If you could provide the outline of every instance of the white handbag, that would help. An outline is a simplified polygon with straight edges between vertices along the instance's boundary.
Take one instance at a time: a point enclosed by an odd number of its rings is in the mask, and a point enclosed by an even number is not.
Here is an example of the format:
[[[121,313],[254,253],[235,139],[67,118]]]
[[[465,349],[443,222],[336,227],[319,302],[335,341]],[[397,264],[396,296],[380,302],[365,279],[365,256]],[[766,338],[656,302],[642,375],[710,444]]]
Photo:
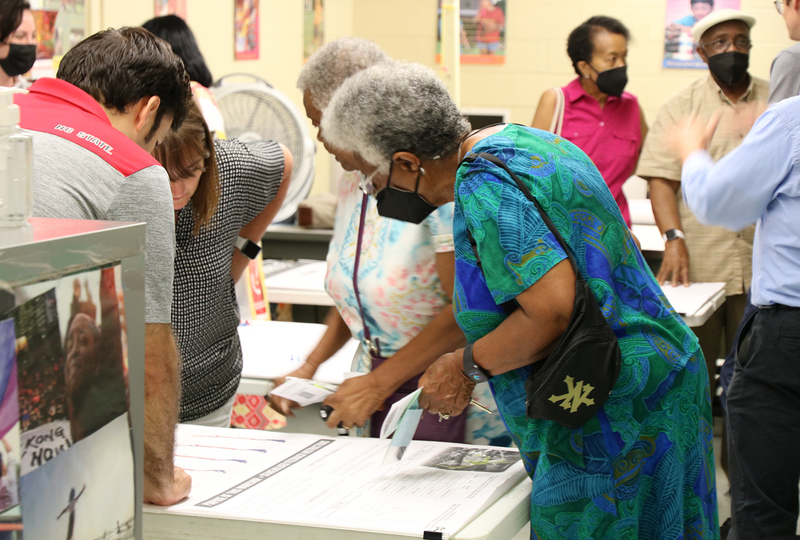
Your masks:
[[[560,87],[554,87],[556,95],[556,103],[549,131],[561,137],[561,133],[563,126],[564,115],[565,109],[565,97],[563,91]]]

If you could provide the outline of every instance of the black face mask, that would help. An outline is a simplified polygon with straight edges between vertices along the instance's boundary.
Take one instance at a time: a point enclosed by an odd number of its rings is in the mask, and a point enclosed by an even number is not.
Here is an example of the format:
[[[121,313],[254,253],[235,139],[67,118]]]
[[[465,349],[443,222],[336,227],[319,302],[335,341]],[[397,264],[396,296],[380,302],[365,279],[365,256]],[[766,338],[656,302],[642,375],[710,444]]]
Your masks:
[[[610,69],[602,72],[598,72],[598,77],[596,83],[600,91],[606,94],[617,97],[621,96],[628,81],[627,74],[627,65],[622,67]]]
[[[746,75],[749,65],[749,55],[736,51],[730,51],[709,57],[708,61],[708,65],[711,72],[719,81],[728,86],[731,86],[739,82]]]
[[[392,187],[390,183],[393,163],[391,163],[386,187],[376,194],[378,212],[381,216],[415,224],[419,224],[434,211],[437,207],[424,200],[418,193],[419,184],[422,174],[422,168],[418,174],[414,192]]]
[[[0,60],[0,66],[7,75],[11,77],[15,77],[28,72],[33,66],[36,59],[36,50],[37,46],[35,44],[25,45],[10,43],[8,55],[5,59]]]

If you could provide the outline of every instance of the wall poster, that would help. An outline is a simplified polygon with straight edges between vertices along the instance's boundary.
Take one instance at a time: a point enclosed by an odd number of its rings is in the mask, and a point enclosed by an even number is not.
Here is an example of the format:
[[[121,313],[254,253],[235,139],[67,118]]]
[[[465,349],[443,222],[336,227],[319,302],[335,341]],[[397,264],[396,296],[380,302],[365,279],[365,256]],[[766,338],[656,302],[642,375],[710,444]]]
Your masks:
[[[234,10],[235,8],[234,18],[235,60],[259,59],[259,31],[258,0],[235,0]]]
[[[60,60],[64,54],[87,36],[87,29],[85,7],[86,0],[29,0],[36,25],[37,37],[37,60],[31,73],[33,79],[48,76],[55,76]]]
[[[186,20],[187,13],[186,6],[186,0],[154,0],[154,13],[156,17],[174,14]]]
[[[504,64],[506,48],[506,26],[507,0],[460,0],[460,28],[461,64]],[[442,5],[442,0],[438,0],[437,62],[441,63]]]
[[[323,0],[304,0],[304,61],[324,45],[324,11]]]
[[[691,31],[693,25],[714,11],[722,9],[740,9],[741,0],[667,0],[666,13],[663,67],[670,68],[703,68],[707,67],[697,52]]]

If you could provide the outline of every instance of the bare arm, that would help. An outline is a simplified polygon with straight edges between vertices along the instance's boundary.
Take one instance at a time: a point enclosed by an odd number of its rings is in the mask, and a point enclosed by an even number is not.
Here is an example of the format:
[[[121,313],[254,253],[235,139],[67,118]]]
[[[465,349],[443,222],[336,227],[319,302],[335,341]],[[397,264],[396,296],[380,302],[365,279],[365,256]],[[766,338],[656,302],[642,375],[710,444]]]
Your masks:
[[[266,206],[262,212],[240,230],[239,236],[246,238],[254,242],[260,242],[268,225],[270,224],[281,207],[286,196],[291,179],[293,164],[293,158],[291,152],[282,144],[280,145],[284,155],[284,169],[280,187],[274,199]],[[250,259],[243,255],[238,248],[234,248],[234,253],[232,263],[231,274],[235,282],[239,279],[250,261]]]
[[[175,428],[178,418],[180,399],[180,377],[179,358],[169,324],[145,324],[145,415],[144,438],[144,492],[145,502],[162,505],[174,504],[187,496],[191,488],[191,478],[184,472],[173,465]]]
[[[296,370],[275,380],[276,387],[284,383],[287,377],[310,379],[314,376],[319,366],[340,350],[351,336],[350,331],[336,308],[331,308],[326,316],[325,323],[327,327],[325,332],[315,348],[309,355],[303,365]],[[269,398],[271,406],[286,416],[294,416],[292,409],[300,407],[296,402],[277,396],[270,395]]]
[[[540,98],[531,126],[531,127],[547,131],[549,131],[555,110],[556,100],[555,90],[551,88],[544,92]]]
[[[677,194],[680,188],[680,182],[658,178],[647,178],[649,183],[650,195],[655,220],[661,234],[672,229],[682,229],[677,198]],[[686,242],[679,238],[665,243],[665,248],[657,279],[661,285],[668,281],[674,286],[682,283],[687,286],[689,285],[689,256]]]
[[[325,402],[334,409],[327,422],[329,427],[335,427],[341,421],[345,426],[362,425],[376,411],[382,407],[384,401],[406,381],[423,372],[442,355],[465,345],[466,339],[457,324],[451,305],[446,305],[424,329],[407,344],[379,367],[367,375],[346,380],[335,394],[328,397]],[[446,293],[451,297],[454,283],[454,251],[436,254],[437,272]]]
[[[476,342],[473,347],[473,360],[493,375],[504,373],[533,363],[547,357],[567,327],[573,310],[575,287],[575,275],[568,260],[562,260],[535,283],[516,297],[519,307],[494,330]],[[452,353],[444,355],[430,367],[419,382],[424,388],[419,404],[428,411],[459,415],[468,404],[471,390],[474,385],[463,373],[463,348]]]

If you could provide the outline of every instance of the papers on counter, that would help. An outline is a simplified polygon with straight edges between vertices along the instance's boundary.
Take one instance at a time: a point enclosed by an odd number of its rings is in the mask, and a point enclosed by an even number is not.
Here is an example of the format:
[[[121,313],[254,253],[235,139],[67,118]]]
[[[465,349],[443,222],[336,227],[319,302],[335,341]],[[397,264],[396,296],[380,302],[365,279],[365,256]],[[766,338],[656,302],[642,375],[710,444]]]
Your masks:
[[[273,380],[297,369],[316,345],[326,330],[326,326],[321,324],[269,321],[253,321],[248,325],[238,327],[243,356],[243,378]],[[360,344],[351,338],[344,346],[317,370],[314,380],[337,384],[343,381],[346,373],[351,371],[351,364]]]
[[[704,305],[716,296],[720,291],[725,289],[726,284],[723,282],[706,282],[702,283],[693,283],[688,287],[681,285],[674,287],[669,283],[665,283],[662,287],[663,292],[677,313],[684,316],[692,316]]]
[[[404,535],[421,539],[424,531],[439,531],[447,540],[526,476],[518,451],[514,449],[421,441],[412,441],[403,461],[381,468],[382,455],[387,443],[378,439],[351,437],[330,438],[314,435],[226,429],[180,424],[176,433],[176,464],[189,471],[193,478],[193,489],[187,500],[170,507],[146,506],[146,513],[179,516],[195,516],[305,525],[311,527]]]
[[[308,289],[310,286],[324,292],[324,282],[328,264],[324,261],[310,260],[301,259],[296,261],[270,260],[265,260],[263,266],[265,278],[265,286],[269,289]]]

